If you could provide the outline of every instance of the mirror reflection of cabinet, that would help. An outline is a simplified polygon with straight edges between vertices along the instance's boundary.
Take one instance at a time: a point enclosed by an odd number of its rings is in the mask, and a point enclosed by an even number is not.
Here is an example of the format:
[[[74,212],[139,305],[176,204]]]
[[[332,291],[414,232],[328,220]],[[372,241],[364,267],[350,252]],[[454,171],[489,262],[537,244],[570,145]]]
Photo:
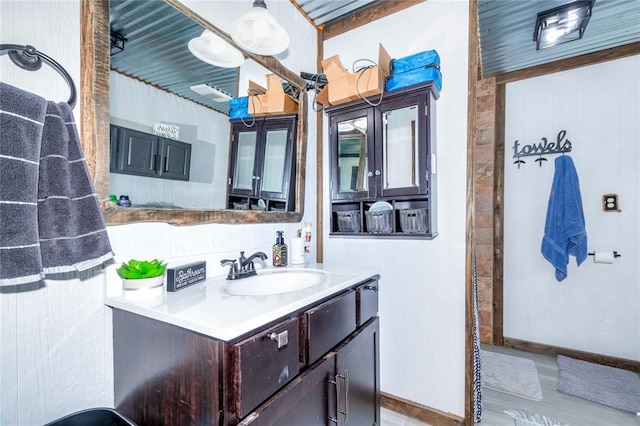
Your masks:
[[[249,127],[247,121],[232,120],[231,157],[228,182],[228,209],[248,209],[274,211],[293,211],[295,207],[294,193],[295,189],[295,164],[296,116],[274,116],[257,119],[253,125]]]
[[[127,128],[111,125],[110,132],[111,142],[110,147],[111,155],[110,172],[118,173],[178,180],[189,180],[191,149],[190,144]]]
[[[437,234],[436,228],[435,107],[439,92],[430,84],[386,93],[382,101],[377,107],[363,101],[356,101],[327,109],[330,119],[331,173],[331,235],[379,235],[403,237],[434,238]],[[341,222],[348,219],[351,223]]]

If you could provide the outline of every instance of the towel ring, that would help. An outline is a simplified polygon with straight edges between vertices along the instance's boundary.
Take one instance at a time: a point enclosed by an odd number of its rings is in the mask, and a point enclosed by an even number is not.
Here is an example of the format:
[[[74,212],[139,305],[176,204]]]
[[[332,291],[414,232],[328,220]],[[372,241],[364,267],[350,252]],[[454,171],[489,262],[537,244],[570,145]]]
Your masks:
[[[56,70],[65,80],[69,86],[71,93],[69,100],[67,102],[72,108],[75,106],[77,96],[75,86],[72,78],[64,68],[54,60],[45,54],[36,50],[34,46],[28,45],[24,46],[20,45],[6,44],[0,44],[0,56],[7,54],[14,64],[23,69],[30,71],[35,71],[41,68],[43,61]]]

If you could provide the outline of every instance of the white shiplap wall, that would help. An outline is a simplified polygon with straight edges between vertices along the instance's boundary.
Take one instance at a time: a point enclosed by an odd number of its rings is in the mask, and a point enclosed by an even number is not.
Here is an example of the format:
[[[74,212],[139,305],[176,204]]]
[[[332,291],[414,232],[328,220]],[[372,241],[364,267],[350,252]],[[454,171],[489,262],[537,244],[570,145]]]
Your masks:
[[[640,268],[637,261],[640,255],[640,203],[638,163],[640,156],[640,55],[508,84],[506,96],[504,230],[504,336],[640,361]],[[534,161],[536,157],[523,157],[526,163],[518,169],[512,162],[514,140],[519,140],[520,146],[540,143],[542,136],[555,143],[559,130],[566,130],[566,138],[572,142],[572,157],[578,174],[585,218],[589,251],[617,251],[623,255],[612,264],[594,264],[592,255],[578,268],[574,256],[570,257],[568,277],[560,283],[556,282],[553,266],[543,258],[540,251],[556,155],[547,156],[548,160],[540,167]],[[602,212],[602,195],[606,193],[618,193],[622,212],[617,213]]]
[[[325,44],[325,58],[339,53],[343,65],[349,69],[354,61],[361,58],[377,60],[378,42],[382,43],[391,56],[396,58],[431,49],[437,50],[442,60],[443,88],[437,107],[438,237],[431,241],[371,239],[353,239],[329,237],[327,224],[325,239],[325,262],[332,264],[375,267],[381,272],[380,291],[381,349],[381,391],[458,415],[464,415],[465,261],[466,164],[467,134],[468,2],[455,0],[429,0],[329,40]],[[328,181],[325,181],[325,201],[330,198]],[[325,156],[324,176],[329,176],[328,160]],[[329,224],[329,211],[325,208],[324,221]],[[325,152],[328,152],[328,141],[325,135]]]
[[[111,406],[113,402],[110,312],[103,304],[103,274],[87,280],[47,281],[45,287],[39,290],[14,294],[0,293],[0,425],[40,425],[74,411],[95,406]],[[259,249],[269,251],[274,241],[276,230],[283,229],[289,239],[301,224],[269,225],[206,225],[178,227],[155,223],[108,227],[112,245],[119,261],[134,257],[169,257],[184,256],[237,255],[240,249]],[[0,39],[2,43],[31,44],[60,62],[70,73],[78,87],[80,79],[79,1],[32,0],[34,1],[0,1]],[[286,22],[292,36],[291,51],[280,58],[293,70],[314,70],[316,62],[315,31],[288,1],[271,1],[268,9],[282,22]],[[14,66],[5,55],[0,60],[0,74],[2,81],[35,92],[48,99],[67,100],[69,95],[65,82],[47,66],[36,73],[29,73]],[[304,221],[315,223],[315,119],[315,114],[309,113],[309,152]],[[214,22],[221,22],[216,10],[230,11],[241,3],[249,9],[251,3],[229,1],[212,2],[190,1],[185,3],[204,16]],[[80,105],[74,111],[79,118]]]

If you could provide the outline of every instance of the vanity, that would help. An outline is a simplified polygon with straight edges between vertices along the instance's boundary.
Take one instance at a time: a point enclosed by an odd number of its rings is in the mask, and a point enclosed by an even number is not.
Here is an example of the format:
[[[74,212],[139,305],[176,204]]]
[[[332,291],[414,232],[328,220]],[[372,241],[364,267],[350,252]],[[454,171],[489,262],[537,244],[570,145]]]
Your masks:
[[[107,292],[106,304],[113,308],[115,408],[139,425],[344,425],[380,425],[378,274],[333,271],[318,263],[301,268],[267,268],[259,271],[257,276],[235,281],[215,277],[175,293],[165,292],[154,299],[129,300],[121,294]],[[269,280],[285,287],[271,295]],[[308,284],[296,285],[307,277],[313,279]],[[267,281],[259,281],[261,274]]]

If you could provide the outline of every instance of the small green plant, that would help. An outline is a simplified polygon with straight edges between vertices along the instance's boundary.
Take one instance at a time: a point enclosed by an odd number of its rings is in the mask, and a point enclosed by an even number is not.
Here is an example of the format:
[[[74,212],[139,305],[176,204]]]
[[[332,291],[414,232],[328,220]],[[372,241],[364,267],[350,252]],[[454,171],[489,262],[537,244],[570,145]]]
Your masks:
[[[127,279],[138,279],[151,278],[163,275],[167,265],[156,259],[149,261],[140,261],[133,259],[127,263],[123,263],[117,270],[118,275],[122,278]]]

